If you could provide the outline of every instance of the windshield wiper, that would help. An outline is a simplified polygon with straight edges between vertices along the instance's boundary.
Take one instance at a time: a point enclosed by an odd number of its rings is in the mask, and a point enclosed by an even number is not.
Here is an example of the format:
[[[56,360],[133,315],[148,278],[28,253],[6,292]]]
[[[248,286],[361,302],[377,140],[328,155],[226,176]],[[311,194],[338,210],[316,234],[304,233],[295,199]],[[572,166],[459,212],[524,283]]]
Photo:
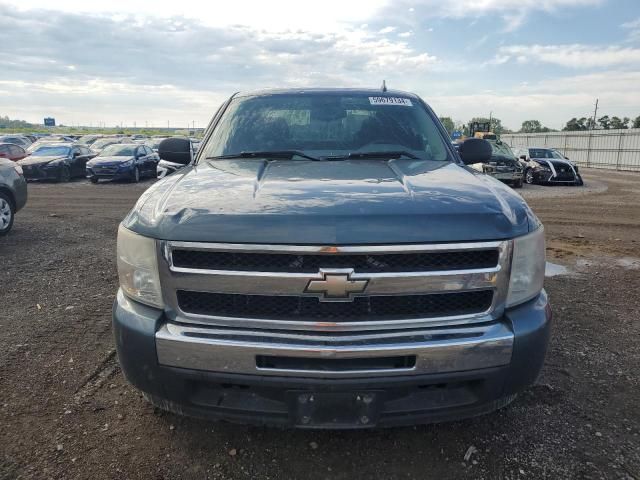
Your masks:
[[[238,153],[206,157],[207,160],[212,159],[222,159],[245,158],[285,158],[290,159],[296,156],[310,160],[317,161],[321,159],[305,154],[304,152],[296,150],[280,150],[278,151],[243,151]]]
[[[419,157],[412,153],[408,151],[369,151],[365,152],[352,152],[345,155],[341,155],[324,157],[322,158],[327,160],[344,159],[359,159],[378,158],[382,157],[391,158],[396,159],[394,158],[407,157],[413,159],[419,159]]]

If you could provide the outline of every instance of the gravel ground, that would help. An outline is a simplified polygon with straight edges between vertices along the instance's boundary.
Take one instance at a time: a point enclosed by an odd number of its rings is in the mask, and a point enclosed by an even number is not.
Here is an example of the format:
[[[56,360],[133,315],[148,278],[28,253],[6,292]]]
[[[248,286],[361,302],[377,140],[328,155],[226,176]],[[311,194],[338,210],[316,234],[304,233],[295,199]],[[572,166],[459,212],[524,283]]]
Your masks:
[[[640,287],[640,175],[585,171],[586,188],[562,187],[526,187],[521,192],[547,226],[549,260],[567,266],[570,273],[549,278],[547,284],[555,311],[553,335],[543,374],[537,383],[502,411],[462,422],[365,432],[321,432],[277,430],[198,421],[160,412],[146,403],[124,379],[117,365],[110,322],[111,306],[116,288],[115,236],[118,223],[149,183],[91,185],[83,181],[62,185],[30,185],[29,206],[17,216],[14,232],[0,243],[0,479],[207,478],[390,478],[497,478],[506,479],[547,478],[640,479],[640,378]]]

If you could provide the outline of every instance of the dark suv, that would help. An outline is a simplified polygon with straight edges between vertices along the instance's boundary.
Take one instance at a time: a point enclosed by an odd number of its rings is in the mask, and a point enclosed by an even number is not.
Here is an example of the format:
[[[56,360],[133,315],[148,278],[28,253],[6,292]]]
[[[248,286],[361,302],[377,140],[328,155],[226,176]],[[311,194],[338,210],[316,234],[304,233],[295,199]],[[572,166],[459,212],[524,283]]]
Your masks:
[[[25,206],[27,200],[27,184],[23,174],[22,168],[14,162],[9,160],[0,158],[0,236],[5,235],[11,230],[16,212]]]

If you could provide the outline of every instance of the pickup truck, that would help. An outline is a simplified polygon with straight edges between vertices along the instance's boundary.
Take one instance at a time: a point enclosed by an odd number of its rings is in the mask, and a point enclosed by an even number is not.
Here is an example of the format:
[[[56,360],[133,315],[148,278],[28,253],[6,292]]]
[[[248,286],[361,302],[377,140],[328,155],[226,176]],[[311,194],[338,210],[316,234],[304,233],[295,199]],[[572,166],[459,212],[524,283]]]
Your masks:
[[[188,139],[169,138],[158,147],[161,159],[188,165],[150,186],[118,228],[117,256],[120,287],[114,304],[113,323],[120,364],[127,379],[154,405],[179,414],[245,423],[305,428],[372,428],[450,420],[483,414],[505,406],[536,380],[543,364],[550,332],[551,310],[543,287],[545,260],[544,228],[523,199],[506,185],[467,166],[489,160],[491,147],[484,139],[467,139],[456,153],[436,115],[420,97],[400,91],[356,89],[293,89],[234,94],[214,115],[195,159]]]

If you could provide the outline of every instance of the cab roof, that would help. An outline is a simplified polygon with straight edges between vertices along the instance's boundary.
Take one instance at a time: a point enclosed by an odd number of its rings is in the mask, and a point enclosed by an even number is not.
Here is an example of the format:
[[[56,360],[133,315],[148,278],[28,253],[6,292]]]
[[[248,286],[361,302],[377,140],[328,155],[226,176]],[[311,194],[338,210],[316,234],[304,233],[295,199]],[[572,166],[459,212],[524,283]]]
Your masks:
[[[238,92],[233,98],[244,97],[280,95],[312,94],[319,96],[335,96],[348,94],[355,95],[370,96],[393,97],[402,97],[417,100],[421,100],[417,95],[409,92],[398,90],[389,90],[383,91],[379,88],[289,88],[287,89],[267,89],[243,92]]]

